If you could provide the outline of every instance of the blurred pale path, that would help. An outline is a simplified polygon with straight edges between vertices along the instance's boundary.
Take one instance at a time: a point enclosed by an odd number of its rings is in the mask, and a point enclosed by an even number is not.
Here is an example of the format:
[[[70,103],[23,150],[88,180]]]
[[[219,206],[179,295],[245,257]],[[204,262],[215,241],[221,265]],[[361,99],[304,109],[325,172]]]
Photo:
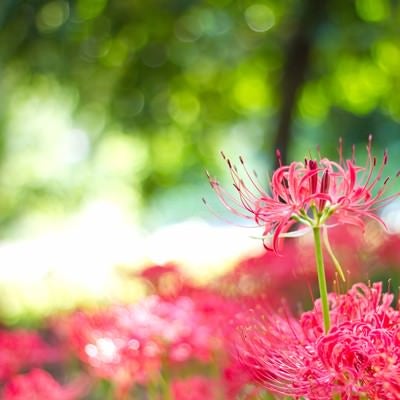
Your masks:
[[[7,318],[29,311],[36,314],[46,313],[75,306],[86,302],[128,300],[137,300],[143,293],[143,289],[132,281],[126,282],[123,275],[128,271],[137,271],[146,266],[155,264],[162,265],[171,262],[181,266],[186,274],[198,281],[207,282],[225,272],[239,259],[250,253],[260,251],[259,242],[246,236],[242,229],[226,226],[214,227],[201,220],[195,219],[158,229],[154,233],[144,232],[132,224],[128,215],[115,203],[99,202],[91,205],[52,230],[24,240],[4,241],[0,244],[0,282],[3,292],[1,307]]]

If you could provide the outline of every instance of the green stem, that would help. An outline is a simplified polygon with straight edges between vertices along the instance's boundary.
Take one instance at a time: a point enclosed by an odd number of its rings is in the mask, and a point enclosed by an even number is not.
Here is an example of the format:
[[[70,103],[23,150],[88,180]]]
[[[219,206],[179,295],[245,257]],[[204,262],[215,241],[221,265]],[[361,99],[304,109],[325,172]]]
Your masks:
[[[159,399],[159,395],[158,388],[159,390],[157,383],[153,381],[148,384],[146,389],[147,398],[150,400],[157,400]]]
[[[162,399],[165,400],[172,400],[172,395],[169,380],[169,378],[165,372],[160,378],[160,383],[162,395],[163,396]]]
[[[318,277],[319,289],[322,306],[323,320],[325,333],[329,331],[330,326],[329,307],[328,298],[327,285],[326,281],[324,264],[322,248],[321,243],[321,233],[320,235],[321,228],[318,226],[313,228],[315,251],[316,264]]]

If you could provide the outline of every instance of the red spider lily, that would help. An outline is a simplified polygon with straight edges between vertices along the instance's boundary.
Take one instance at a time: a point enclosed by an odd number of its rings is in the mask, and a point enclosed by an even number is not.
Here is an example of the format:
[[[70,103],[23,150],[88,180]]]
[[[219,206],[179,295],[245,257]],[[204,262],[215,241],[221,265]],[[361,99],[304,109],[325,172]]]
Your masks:
[[[5,380],[16,373],[27,367],[40,366],[46,363],[52,363],[60,360],[62,356],[61,351],[46,344],[37,332],[20,329],[15,331],[0,330],[0,380]]]
[[[385,150],[381,164],[377,169],[377,159],[372,156],[371,145],[372,138],[370,135],[367,147],[367,165],[363,167],[356,165],[353,146],[353,155],[351,159],[344,160],[342,154],[342,141],[339,149],[340,161],[335,162],[323,157],[318,160],[307,159],[303,162],[293,162],[289,165],[282,165],[274,172],[269,183],[270,191],[266,191],[259,183],[256,174],[252,175],[248,171],[242,158],[240,160],[247,182],[242,178],[237,167],[223,155],[228,165],[233,181],[233,185],[238,194],[238,199],[228,193],[222,188],[217,180],[209,176],[209,182],[226,208],[235,214],[248,220],[255,221],[258,226],[265,227],[262,235],[266,249],[277,252],[279,247],[279,239],[286,236],[299,236],[314,227],[328,226],[326,221],[330,220],[330,226],[341,223],[347,223],[363,226],[364,217],[372,218],[385,225],[375,212],[400,193],[384,197],[390,179],[386,178],[380,188],[375,192],[388,160],[388,156]],[[305,225],[307,229],[290,231],[296,222]],[[272,244],[267,240],[272,237]]]
[[[87,384],[83,381],[77,381],[67,386],[63,387],[46,371],[39,369],[35,369],[26,374],[13,377],[4,387],[2,398],[4,400],[25,400],[30,399],[45,400],[75,400],[82,397],[86,392]]]
[[[330,330],[324,335],[320,301],[316,302],[313,310],[303,314],[299,321],[288,312],[279,314],[270,311],[261,318],[253,317],[251,326],[243,330],[243,340],[238,348],[238,354],[241,360],[252,372],[254,377],[268,389],[279,394],[297,397],[303,396],[312,400],[326,400],[334,398],[350,399],[361,398],[392,400],[400,398],[400,312],[391,306],[393,298],[392,294],[382,294],[381,283],[368,287],[362,284],[354,285],[348,293],[343,295],[330,294],[331,317],[332,325]]]

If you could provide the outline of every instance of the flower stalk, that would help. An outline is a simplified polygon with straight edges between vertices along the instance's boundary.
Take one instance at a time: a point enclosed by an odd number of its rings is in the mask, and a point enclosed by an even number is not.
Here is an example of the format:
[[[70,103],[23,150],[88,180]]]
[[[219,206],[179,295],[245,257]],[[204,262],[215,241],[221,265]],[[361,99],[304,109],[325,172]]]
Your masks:
[[[325,272],[324,262],[322,249],[321,238],[321,227],[317,226],[313,228],[313,235],[314,239],[315,255],[319,288],[320,296],[322,307],[323,320],[325,333],[329,332],[330,324],[329,307],[327,286]]]

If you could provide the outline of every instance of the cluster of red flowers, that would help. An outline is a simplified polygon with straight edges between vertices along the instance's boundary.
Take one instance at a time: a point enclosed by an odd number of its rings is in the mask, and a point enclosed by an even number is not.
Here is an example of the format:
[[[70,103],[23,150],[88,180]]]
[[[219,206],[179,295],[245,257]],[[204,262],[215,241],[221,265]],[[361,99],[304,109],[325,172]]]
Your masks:
[[[259,297],[260,290],[232,293],[225,285],[218,283],[219,293],[214,289],[198,288],[188,285],[175,267],[150,267],[141,275],[152,281],[153,293],[135,305],[114,305],[95,311],[77,311],[70,315],[56,320],[56,334],[67,346],[49,346],[38,334],[26,331],[2,331],[0,337],[2,348],[0,368],[3,382],[2,399],[11,400],[31,398],[55,400],[75,400],[88,397],[88,379],[98,396],[100,392],[97,383],[100,379],[112,382],[115,388],[112,397],[117,399],[142,398],[140,387],[150,387],[159,382],[168,382],[170,399],[174,400],[221,399],[259,399],[262,386],[274,393],[312,399],[355,398],[362,396],[366,398],[394,399],[399,397],[400,355],[400,312],[390,306],[394,296],[382,293],[382,285],[356,285],[346,294],[330,293],[329,298],[332,326],[328,333],[324,335],[320,300],[316,301],[313,309],[297,318],[290,310],[290,303],[278,310],[270,302]],[[89,379],[67,378],[72,374],[58,373],[52,376],[42,367],[64,362],[68,350],[70,356],[79,357]],[[265,258],[244,261],[238,265],[239,274],[232,274],[220,280],[225,283],[247,271],[256,280],[261,275],[259,263]],[[165,295],[158,292],[164,279],[179,283]],[[285,271],[287,288],[293,291],[299,281]],[[279,269],[280,258],[290,266],[289,260],[272,254],[274,268]],[[262,290],[266,290],[280,274],[275,274]],[[160,400],[164,398],[160,388],[155,388]],[[78,369],[72,376],[83,375]]]
[[[54,344],[49,346],[38,332],[21,330],[0,332],[2,351],[0,355],[0,386],[5,400],[18,400],[24,398],[35,398],[43,400],[74,400],[104,395],[101,381],[109,381],[112,398],[119,399],[137,398],[144,399],[151,395],[159,400],[169,396],[171,400],[235,398],[242,392],[246,399],[253,399],[256,389],[244,390],[246,385],[252,380],[251,376],[231,354],[234,332],[233,317],[242,306],[236,299],[227,297],[217,290],[191,284],[174,265],[164,267],[154,266],[142,271],[139,277],[149,283],[150,294],[134,305],[114,305],[95,310],[83,310],[52,318],[45,334]],[[69,362],[78,359],[81,363]],[[168,290],[164,290],[167,281]]]
[[[136,383],[147,383],[160,373],[162,367],[167,365],[171,367],[191,361],[210,363],[223,346],[224,336],[224,327],[221,323],[225,317],[229,319],[228,313],[232,313],[232,305],[221,298],[206,291],[202,291],[190,296],[179,296],[172,299],[165,299],[157,295],[152,295],[132,306],[114,306],[102,311],[93,313],[77,312],[70,317],[67,322],[69,343],[82,361],[87,364],[95,375],[113,381],[119,389],[119,393],[126,393]]]

